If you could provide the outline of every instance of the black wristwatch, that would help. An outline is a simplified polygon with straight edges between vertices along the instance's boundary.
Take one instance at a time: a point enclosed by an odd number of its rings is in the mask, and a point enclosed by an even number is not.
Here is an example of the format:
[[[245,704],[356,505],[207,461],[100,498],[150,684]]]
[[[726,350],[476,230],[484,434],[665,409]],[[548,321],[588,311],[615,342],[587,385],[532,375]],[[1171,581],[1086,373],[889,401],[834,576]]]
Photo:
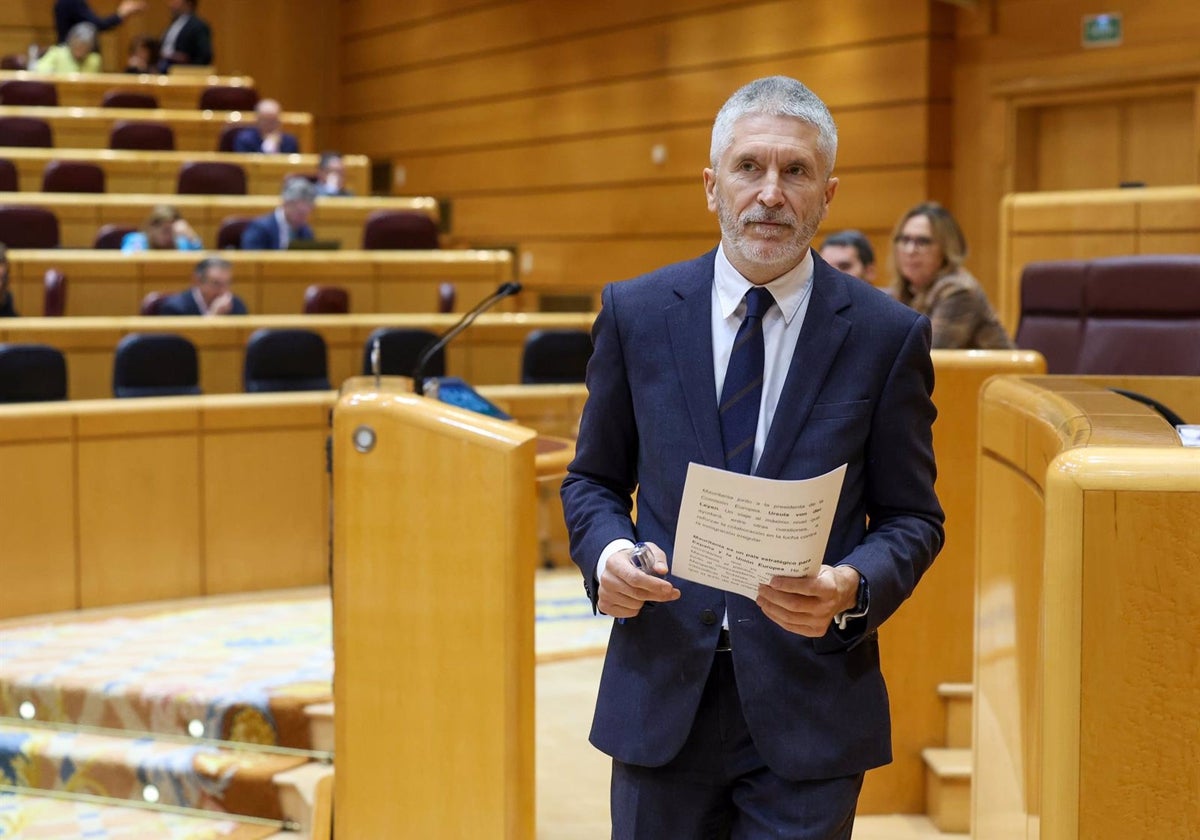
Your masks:
[[[865,577],[860,573],[860,577],[855,606],[851,609],[839,613],[835,616],[834,620],[839,630],[846,630],[848,621],[866,616],[869,608],[869,586]]]

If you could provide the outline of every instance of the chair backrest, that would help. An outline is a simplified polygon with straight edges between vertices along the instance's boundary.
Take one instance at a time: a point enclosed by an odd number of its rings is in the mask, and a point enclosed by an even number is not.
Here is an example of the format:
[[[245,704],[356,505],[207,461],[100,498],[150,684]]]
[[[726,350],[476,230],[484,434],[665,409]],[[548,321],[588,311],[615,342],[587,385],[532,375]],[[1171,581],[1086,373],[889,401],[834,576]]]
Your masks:
[[[290,391],[329,390],[331,386],[328,376],[326,345],[322,335],[314,331],[295,329],[265,329],[256,330],[247,340],[244,368],[244,388],[247,393]]]
[[[173,128],[165,123],[146,121],[132,121],[118,120],[112,127],[109,138],[109,149],[119,150],[171,151],[175,149],[175,140]]]
[[[1083,329],[1084,313],[1084,289],[1088,262],[1075,260],[1030,262],[1022,271],[1020,317],[1014,343],[1020,348],[1038,351],[1045,357],[1049,374],[1067,374],[1075,372]]]
[[[236,122],[234,123],[227,123],[221,130],[218,136],[217,147],[217,151],[228,152],[234,152],[235,138],[239,132],[248,127],[245,123]]]
[[[528,335],[524,344],[522,356],[522,384],[584,382],[587,364],[592,352],[592,345],[589,333],[583,330],[562,329],[558,330],[535,330]]]
[[[53,83],[35,80],[11,80],[0,83],[0,105],[13,106],[41,106],[56,107],[58,103],[57,91]]]
[[[101,103],[101,107],[157,109],[159,104],[156,96],[149,93],[118,90],[110,90],[105,93]]]
[[[53,132],[48,122],[37,118],[21,116],[2,116],[0,120],[0,146],[48,148],[53,147]]]
[[[180,167],[177,183],[177,194],[229,195],[245,195],[247,191],[247,178],[242,165],[227,162],[205,161],[203,162],[186,162]]]
[[[350,312],[350,293],[344,288],[339,286],[315,284],[307,287],[305,292],[302,313],[307,314],[345,314]]]
[[[146,316],[152,316],[159,315],[163,302],[169,297],[168,293],[152,291],[143,296],[139,306],[139,315]]]
[[[51,210],[39,207],[12,205],[0,205],[0,242],[4,242],[9,248],[57,248],[59,244],[59,227],[57,217]]]
[[[362,371],[364,375],[373,374],[371,357],[375,341],[380,340],[380,371],[381,375],[411,376],[421,354],[439,338],[434,332],[417,328],[392,328],[382,327],[374,330],[368,337],[364,345]],[[425,376],[444,376],[446,371],[444,349],[434,354],[425,368]]]
[[[27,56],[24,54],[6,54],[0,57],[0,70],[23,70],[27,69]]]
[[[198,102],[198,108],[202,110],[231,111],[254,111],[259,99],[256,89],[251,87],[213,85],[208,87],[201,92]]]
[[[369,214],[364,224],[362,248],[366,250],[383,249],[435,249],[439,247],[437,224],[428,216],[422,213],[410,211],[377,210]]]
[[[84,161],[68,161],[56,160],[48,163],[43,172],[42,192],[94,193],[103,193],[107,190],[104,170],[97,164]]]
[[[1200,256],[1177,254],[1103,258],[1091,261],[1085,288],[1086,316],[1076,372],[1080,374],[1170,376],[1200,376]]]
[[[223,250],[228,249],[239,250],[242,235],[247,226],[253,221],[253,217],[247,216],[229,216],[223,218],[220,223],[217,236],[217,248]]]
[[[0,159],[0,191],[19,191],[19,182],[17,170],[11,160],[5,159]]]
[[[105,224],[99,228],[92,247],[96,249],[104,249],[119,250],[125,237],[129,234],[136,231],[136,227],[114,224]]]
[[[113,391],[116,398],[159,396],[200,395],[198,354],[192,342],[182,336],[170,333],[134,333],[124,337],[116,348],[113,371]]]
[[[437,311],[440,313],[449,313],[453,311],[456,299],[456,288],[453,282],[446,281],[439,284],[438,289],[438,300]]]
[[[0,344],[0,403],[32,402],[62,400],[67,398],[67,376],[66,359],[62,352],[50,346],[37,344]]]
[[[49,268],[44,275],[44,296],[43,315],[47,317],[60,317],[65,314],[67,289],[67,279],[65,274],[54,268]]]

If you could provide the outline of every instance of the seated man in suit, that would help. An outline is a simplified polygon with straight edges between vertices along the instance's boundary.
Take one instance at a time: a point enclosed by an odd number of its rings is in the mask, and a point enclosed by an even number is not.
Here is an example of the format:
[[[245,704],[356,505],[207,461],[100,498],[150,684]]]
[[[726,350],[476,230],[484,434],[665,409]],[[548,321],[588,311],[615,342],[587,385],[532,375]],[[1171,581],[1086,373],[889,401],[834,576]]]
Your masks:
[[[16,317],[18,314],[15,309],[12,295],[9,286],[8,276],[7,247],[0,242],[0,317]]]
[[[297,139],[292,135],[282,131],[281,115],[282,111],[280,104],[275,99],[262,99],[256,106],[256,125],[239,131],[234,139],[234,151],[244,153],[294,154],[299,152]]]
[[[172,21],[165,32],[161,42],[161,50],[159,68],[160,72],[167,72],[170,66],[178,64],[203,66],[213,64],[212,36],[209,24],[195,14],[197,0],[167,0],[167,4],[172,16]]]
[[[819,250],[820,256],[831,265],[843,272],[867,281],[874,284],[876,276],[876,265],[873,249],[869,241],[863,233],[855,229],[845,229],[826,237]]]
[[[194,270],[194,284],[191,288],[164,299],[159,308],[160,315],[245,315],[249,312],[243,300],[232,292],[233,273],[231,263],[219,257],[208,257],[197,264]]]
[[[316,237],[308,222],[314,207],[316,192],[315,186],[305,178],[297,176],[286,179],[281,195],[281,204],[271,213],[254,219],[243,232],[240,245],[241,250],[286,250],[290,242],[296,240],[312,240]]]
[[[317,187],[318,196],[337,196],[346,197],[354,194],[345,187],[345,166],[341,154],[335,151],[327,151],[320,154]]]

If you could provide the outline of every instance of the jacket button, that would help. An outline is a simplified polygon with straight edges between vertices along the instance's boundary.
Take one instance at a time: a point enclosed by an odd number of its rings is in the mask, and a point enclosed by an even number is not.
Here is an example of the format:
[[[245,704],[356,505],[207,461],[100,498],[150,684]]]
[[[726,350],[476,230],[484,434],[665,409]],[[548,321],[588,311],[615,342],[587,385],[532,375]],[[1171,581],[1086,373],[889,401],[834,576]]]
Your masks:
[[[709,609],[703,609],[700,614],[700,620],[705,625],[710,626],[716,623],[718,619],[714,611]]]

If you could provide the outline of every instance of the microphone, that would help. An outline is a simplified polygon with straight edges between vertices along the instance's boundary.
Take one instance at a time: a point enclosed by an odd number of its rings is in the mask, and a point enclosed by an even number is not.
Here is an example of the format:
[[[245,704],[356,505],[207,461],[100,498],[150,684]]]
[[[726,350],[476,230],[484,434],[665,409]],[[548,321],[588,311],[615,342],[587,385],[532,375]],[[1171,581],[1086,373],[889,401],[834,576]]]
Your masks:
[[[506,297],[519,293],[522,289],[520,282],[512,281],[501,284],[497,291],[482,301],[464,315],[457,323],[444,333],[420,355],[412,373],[414,392],[419,395],[424,395],[424,371],[432,357],[472,323],[476,317]]]

